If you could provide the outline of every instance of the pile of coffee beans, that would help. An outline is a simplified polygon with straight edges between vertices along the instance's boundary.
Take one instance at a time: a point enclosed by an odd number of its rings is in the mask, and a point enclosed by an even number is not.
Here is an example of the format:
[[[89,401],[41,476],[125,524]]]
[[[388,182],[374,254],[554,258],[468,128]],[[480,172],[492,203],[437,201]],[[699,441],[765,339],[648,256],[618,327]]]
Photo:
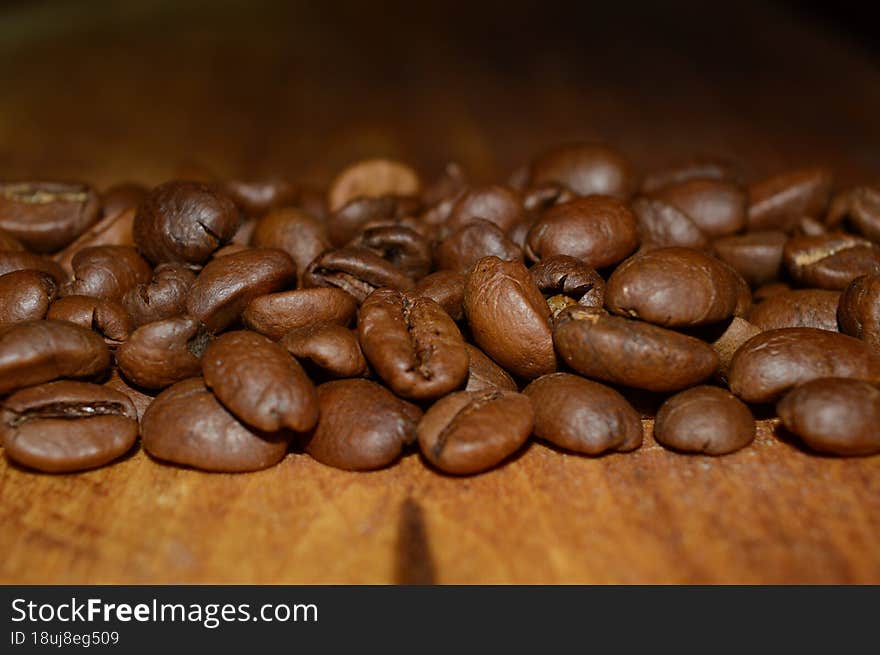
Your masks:
[[[621,153],[600,144],[571,144],[544,152],[501,184],[476,183],[455,163],[430,180],[400,161],[362,160],[341,171],[325,190],[278,179],[227,180],[191,173],[152,189],[127,183],[99,192],[84,183],[0,182],[0,442],[9,461],[40,471],[70,473],[117,461],[140,443],[153,459],[208,471],[240,472],[267,468],[297,449],[328,465],[350,470],[379,469],[418,449],[427,465],[451,474],[473,474],[498,466],[535,437],[566,453],[629,453],[641,447],[645,419],[657,442],[677,452],[722,455],[749,446],[756,434],[755,415],[774,418],[777,429],[809,451],[850,456],[880,452],[880,187],[836,188],[831,173],[821,166],[784,171],[767,179],[747,179],[736,166],[722,160],[692,159],[639,175]]]

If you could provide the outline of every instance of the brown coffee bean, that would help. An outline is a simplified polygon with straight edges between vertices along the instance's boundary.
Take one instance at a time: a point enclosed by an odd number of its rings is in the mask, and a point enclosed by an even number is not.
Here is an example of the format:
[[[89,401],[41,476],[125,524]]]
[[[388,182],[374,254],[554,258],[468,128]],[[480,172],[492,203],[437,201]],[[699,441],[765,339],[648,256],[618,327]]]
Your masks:
[[[411,295],[430,298],[439,304],[453,320],[460,321],[463,317],[463,299],[466,276],[459,271],[441,270],[421,278],[412,289]]]
[[[282,250],[288,253],[296,264],[298,271],[302,272],[318,256],[330,247],[330,243],[326,226],[319,220],[304,210],[293,208],[284,208],[269,212],[256,223],[251,240],[252,245],[259,248],[273,248]]]
[[[828,231],[823,223],[821,223],[818,219],[806,216],[798,220],[795,225],[792,232],[796,235],[815,236],[826,235]]]
[[[808,447],[817,452],[848,456],[872,455],[880,452],[880,431],[876,428],[880,422],[880,390],[870,384],[857,380],[841,378],[822,378],[803,384],[790,392],[777,404],[777,411],[787,429],[801,438]]]
[[[208,335],[197,319],[189,316],[178,316],[144,325],[136,329],[125,343],[120,346],[116,353],[117,365],[126,379],[146,389],[161,389],[181,380],[198,375],[201,370],[200,358],[209,340]]]
[[[671,247],[640,252],[622,263],[609,277],[605,292],[605,305],[615,314],[632,317],[668,327],[682,327],[704,325],[717,322],[732,317],[736,308],[740,290],[735,272],[726,264],[695,249]]]
[[[145,201],[140,205],[133,223],[133,235],[139,249],[153,264],[172,262],[202,264],[207,261],[213,252],[233,239],[241,221],[241,215],[233,200],[216,187],[197,182],[171,181],[153,189]]]
[[[785,264],[789,273],[795,281],[805,286],[841,290],[845,288],[852,280],[861,275],[880,273],[880,247],[865,239],[842,233],[833,233],[820,236],[796,236],[788,240],[785,246],[783,256]]]
[[[101,215],[102,219],[115,217],[124,212],[136,209],[147,197],[149,189],[140,184],[128,182],[115,185],[109,188],[101,194],[101,202],[102,206]]]
[[[333,467],[350,470],[366,470],[382,468],[391,464],[399,458],[405,446],[414,442],[421,411],[415,405],[399,399],[381,385],[361,378],[328,382],[318,386],[320,417],[316,427],[305,446],[306,452],[317,461]]]
[[[97,220],[100,206],[98,196],[92,188],[86,185],[45,182],[0,183],[0,228],[19,241],[32,252],[45,253],[58,251],[72,241]]]
[[[23,244],[10,234],[0,229],[0,251],[21,251],[25,250]]]
[[[880,187],[863,186],[846,190],[836,195],[833,199],[826,218],[826,225],[832,228],[836,227],[844,221],[856,232],[876,243],[880,241]]]
[[[73,378],[90,377],[104,372],[109,368],[111,360],[108,348],[99,335],[78,325],[64,321],[39,320],[17,323],[0,328],[0,395],[25,387],[51,381],[61,377]]]
[[[714,241],[713,245],[719,258],[726,262],[739,272],[750,285],[757,287],[778,280],[782,269],[783,251],[787,238],[783,231],[765,231],[763,232],[753,232],[721,238]]]
[[[209,262],[219,259],[228,255],[236,254],[250,250],[252,249],[247,245],[236,243],[231,243],[215,251],[210,258]]]
[[[54,279],[46,273],[33,270],[19,270],[0,276],[0,326],[31,320],[38,320],[45,317],[49,306],[56,297],[58,286]]]
[[[311,263],[303,276],[303,287],[337,287],[350,294],[360,303],[377,288],[388,287],[399,290],[405,290],[413,287],[413,280],[374,252],[364,248],[348,247],[326,252]]]
[[[39,271],[50,275],[60,288],[67,280],[67,275],[60,265],[48,257],[23,251],[8,251],[0,251],[0,275],[5,275],[12,272],[24,270]]]
[[[467,189],[468,183],[467,173],[458,162],[450,162],[445,165],[441,174],[425,186],[422,193],[422,199],[427,207],[451,199],[457,199]]]
[[[464,390],[474,392],[492,389],[517,392],[518,388],[512,377],[503,369],[496,364],[476,346],[466,342],[465,346],[469,359],[468,376]]]
[[[591,455],[597,455],[610,451],[630,451],[640,447],[643,437],[642,425],[638,414],[625,398],[616,391],[604,385],[567,373],[556,373],[539,378],[528,385],[522,392],[532,400],[535,414],[534,435],[565,449]]]
[[[180,465],[213,472],[243,472],[263,469],[273,466],[284,458],[291,438],[291,432],[263,433],[247,427],[226,410],[206,387],[202,378],[190,378],[174,385],[162,392],[145,412],[140,430],[144,448],[152,457]]]
[[[281,250],[255,248],[213,260],[204,267],[190,288],[187,300],[187,313],[199,319],[213,332],[219,332],[233,324],[252,300],[267,294],[283,290],[296,283],[296,267],[289,255]]]
[[[734,316],[721,335],[712,341],[711,345],[719,357],[719,366],[716,375],[717,379],[726,383],[728,376],[730,364],[735,353],[744,343],[763,330],[743,318]]]
[[[801,289],[781,293],[770,298],[755,306],[749,314],[749,321],[762,330],[768,330],[789,327],[811,327],[838,332],[837,310],[840,293],[835,291],[816,289]]]
[[[438,244],[435,252],[436,264],[438,269],[466,272],[481,258],[491,256],[507,261],[523,261],[522,249],[514,243],[494,224],[484,220],[472,220],[459,228]]]
[[[292,330],[282,337],[280,343],[292,355],[302,362],[307,370],[316,369],[321,373],[334,378],[349,378],[366,376],[368,370],[367,363],[362,352],[356,332],[338,324],[328,323],[313,323],[313,324]]]
[[[116,459],[132,448],[138,435],[137,413],[133,404],[125,395],[104,386],[75,381],[58,381],[18,391],[4,400],[0,412],[0,442],[4,446],[7,457],[17,463],[40,471],[56,473],[80,471],[101,466]]]
[[[420,190],[420,181],[416,172],[406,164],[388,159],[370,159],[358,162],[344,169],[334,180],[328,192],[328,203],[331,211],[335,212],[354,199],[364,197],[378,197],[388,195],[417,195]]]
[[[581,307],[570,307],[563,310],[557,318],[553,336],[558,353],[571,368],[585,376],[627,386],[659,392],[676,391],[702,382],[716,372],[719,364],[718,356],[711,346],[696,338],[643,322],[609,315],[600,310]]]
[[[802,216],[818,217],[822,215],[828,203],[833,181],[831,171],[818,167],[794,170],[771,177],[751,185],[749,189],[748,225],[750,230],[790,230]]]
[[[286,180],[274,177],[264,179],[254,180],[229,180],[222,185],[224,190],[247,216],[255,217],[260,216],[272,210],[292,205],[297,200],[298,190],[295,185]]]
[[[657,414],[654,425],[654,437],[660,444],[677,451],[710,455],[723,455],[739,450],[752,442],[756,434],[756,425],[753,415],[746,405],[727,391],[717,387],[707,386],[698,386],[679,393],[664,402]]]
[[[69,321],[93,330],[102,336],[109,345],[114,345],[126,340],[133,329],[132,321],[128,313],[120,303],[90,296],[70,295],[55,300],[50,306],[46,315],[47,319]]]
[[[531,267],[529,272],[533,281],[543,294],[550,296],[565,295],[583,306],[600,308],[604,305],[605,289],[605,282],[597,272],[576,258],[564,255],[556,255],[544,259]]]
[[[151,281],[139,284],[125,293],[122,303],[130,315],[134,327],[176,316],[185,313],[187,295],[197,275],[182,264],[161,264],[153,270]]]
[[[730,390],[747,402],[760,403],[773,402],[790,389],[814,379],[826,377],[843,377],[863,380],[873,383],[880,383],[880,355],[873,352],[867,344],[852,337],[814,328],[784,328],[763,332],[742,345],[732,360],[729,373]]]
[[[551,182],[525,188],[521,192],[522,206],[526,213],[525,220],[517,221],[507,229],[508,233],[517,226],[526,223],[530,223],[546,210],[555,205],[572,200],[578,196],[563,185]]]
[[[220,336],[208,345],[202,358],[202,368],[205,383],[225,407],[242,422],[265,432],[275,432],[285,427],[300,432],[309,430],[317,423],[318,405],[315,387],[297,361],[281,346],[261,335],[247,331],[234,331]]]
[[[527,269],[520,262],[505,262],[495,257],[488,257],[478,261],[469,275],[465,286],[464,309],[475,342],[491,358],[514,375],[527,379],[532,379],[556,371],[556,359],[553,347],[549,308],[540,291],[530,277]]]
[[[431,244],[429,240],[414,230],[402,225],[388,224],[381,224],[373,226],[366,226],[352,242],[352,246],[365,248],[375,253],[413,280],[423,277],[430,271],[432,262]]]
[[[654,193],[671,186],[694,180],[735,181],[737,176],[733,167],[730,163],[717,159],[700,157],[674,164],[651,172],[644,177],[641,184],[641,192],[647,194]]]
[[[747,197],[745,192],[732,182],[721,180],[692,179],[667,187],[657,194],[660,199],[680,210],[691,219],[702,232],[710,237],[721,237],[737,233],[745,227],[747,219]]]
[[[146,410],[155,398],[155,392],[138,387],[131,384],[122,377],[118,369],[114,367],[110,376],[103,384],[103,386],[119,392],[129,398],[136,409],[138,420],[141,420]]]
[[[545,212],[540,220],[531,227],[526,244],[526,254],[534,261],[557,254],[569,255],[580,259],[588,266],[598,269],[617,264],[634,251],[639,243],[635,218],[626,206],[613,198],[602,196],[588,196],[555,206]]]
[[[534,160],[530,167],[529,183],[533,186],[548,183],[559,183],[569,188],[575,193],[582,196],[597,195],[607,195],[624,199],[629,197],[636,187],[637,183],[629,163],[619,152],[607,146],[595,144],[573,144],[556,148],[545,153]]]
[[[326,223],[328,235],[333,246],[340,247],[348,245],[367,225],[382,223],[399,223],[409,216],[417,216],[421,210],[420,202],[415,197],[389,195],[387,196],[355,198],[332,214]]]
[[[473,188],[462,194],[453,208],[445,226],[447,233],[451,233],[473,221],[480,220],[488,221],[498,227],[502,232],[506,232],[517,223],[526,220],[525,212],[518,194],[514,191],[504,186],[498,185],[491,185]]]
[[[792,287],[788,284],[783,282],[775,282],[762,285],[756,289],[753,294],[753,299],[755,303],[759,303],[776,295],[790,291]]]
[[[255,298],[248,304],[242,315],[242,321],[250,329],[274,340],[278,340],[290,331],[316,323],[332,323],[344,326],[349,324],[357,312],[357,304],[353,296],[335,287],[317,287],[319,288],[302,289],[263,295]]]
[[[62,287],[60,295],[82,295],[116,301],[121,301],[124,295],[131,289],[150,280],[152,273],[152,269],[145,259],[139,255],[134,248],[127,246],[97,246],[82,249],[71,259],[74,277]]]
[[[632,201],[632,210],[636,219],[639,238],[643,246],[654,247],[663,247],[674,246],[689,247],[701,250],[711,250],[709,238],[690,217],[674,206],[662,200],[652,197],[638,197]]]
[[[880,275],[859,276],[851,282],[840,296],[837,312],[837,317],[841,332],[860,339],[880,354]]]
[[[478,473],[495,467],[517,451],[526,442],[534,427],[534,412],[530,399],[523,394],[494,389],[478,392],[463,391],[448,395],[433,405],[418,424],[417,435],[421,451],[429,462],[444,472],[462,475]]]
[[[400,396],[413,399],[436,398],[453,390],[463,384],[468,374],[468,358],[463,339],[455,323],[436,302],[428,298],[411,296],[391,289],[378,289],[363,302],[358,315],[358,336],[364,355],[378,375]]]
[[[73,260],[76,255],[85,248],[101,246],[133,246],[134,242],[132,230],[136,209],[128,209],[119,213],[108,215],[92,225],[71,243],[63,249],[54,255],[54,259],[69,273],[73,272]]]

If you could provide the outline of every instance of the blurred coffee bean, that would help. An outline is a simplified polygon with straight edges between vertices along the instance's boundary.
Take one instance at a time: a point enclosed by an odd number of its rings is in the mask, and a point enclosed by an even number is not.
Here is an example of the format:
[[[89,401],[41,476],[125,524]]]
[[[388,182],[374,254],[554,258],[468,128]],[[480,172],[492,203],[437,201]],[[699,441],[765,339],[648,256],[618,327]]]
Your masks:
[[[713,244],[718,257],[729,264],[741,274],[749,284],[755,287],[770,283],[778,279],[782,270],[783,252],[787,239],[786,233],[780,231],[766,231],[762,232],[753,232],[716,239]]]
[[[841,332],[860,339],[866,343],[876,352],[880,353],[880,275],[859,276],[851,282],[841,294],[837,311],[837,316]]]
[[[304,210],[293,208],[285,208],[271,211],[256,223],[250,243],[257,248],[272,248],[285,251],[295,263],[300,275],[314,259],[331,246],[325,224]]]
[[[824,168],[816,167],[795,170],[776,175],[753,184],[749,188],[748,226],[750,230],[790,230],[802,216],[821,217],[827,207],[833,182],[831,172]]]
[[[522,261],[523,255],[521,248],[511,241],[495,224],[482,220],[474,220],[463,225],[438,244],[435,253],[437,269],[466,272],[481,258],[491,256],[507,261]]]
[[[737,233],[745,227],[747,218],[747,197],[745,192],[732,182],[722,180],[690,179],[665,188],[656,194],[659,199],[675,207],[689,217],[702,232],[711,238],[722,237]]]
[[[617,151],[607,146],[596,144],[572,144],[550,150],[533,160],[530,166],[529,182],[532,186],[547,183],[560,183],[580,196],[605,195],[626,199],[632,194],[638,184],[628,161]]]
[[[804,286],[841,290],[845,288],[852,280],[861,275],[880,273],[880,247],[864,239],[841,233],[833,233],[814,237],[808,236],[798,236],[790,238],[785,246],[783,256],[788,272],[795,281]]]
[[[41,253],[56,252],[70,243],[98,219],[100,204],[99,198],[93,189],[86,185],[49,182],[2,182],[0,186],[0,228],[20,242],[32,252]]]
[[[331,211],[336,212],[351,200],[364,197],[371,198],[389,195],[415,196],[419,193],[421,184],[417,173],[406,164],[388,159],[370,159],[358,162],[346,168],[334,179],[328,192],[328,203]]]

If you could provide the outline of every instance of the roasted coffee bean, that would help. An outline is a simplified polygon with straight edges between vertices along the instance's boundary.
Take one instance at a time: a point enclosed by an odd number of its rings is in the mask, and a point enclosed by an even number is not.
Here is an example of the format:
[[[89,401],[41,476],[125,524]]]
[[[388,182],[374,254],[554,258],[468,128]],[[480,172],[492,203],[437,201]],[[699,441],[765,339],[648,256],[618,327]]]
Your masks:
[[[30,270],[42,272],[50,275],[59,287],[67,281],[67,275],[60,265],[48,257],[23,251],[0,251],[0,275],[5,275],[12,272],[24,270]]]
[[[766,179],[751,185],[749,189],[748,225],[750,230],[790,230],[802,216],[818,217],[822,215],[828,203],[833,180],[829,170],[822,168],[806,168],[787,172]]]
[[[639,415],[626,399],[616,391],[604,385],[567,373],[556,373],[539,378],[528,385],[522,392],[532,400],[535,414],[534,435],[564,449],[591,455],[597,455],[610,451],[630,451],[639,447],[644,436]]]
[[[768,330],[787,327],[811,327],[838,332],[837,311],[840,292],[817,289],[801,289],[781,293],[770,298],[755,306],[748,316],[749,321],[762,330]]]
[[[120,346],[116,353],[117,365],[126,379],[146,389],[161,389],[181,380],[198,375],[201,370],[200,358],[209,340],[208,336],[197,319],[189,316],[179,316],[143,325],[136,329],[125,343]]]
[[[141,420],[146,410],[155,398],[155,392],[135,386],[124,379],[119,372],[118,368],[114,368],[108,380],[102,385],[119,392],[123,394],[130,399],[136,409],[138,420]]]
[[[403,221],[406,217],[418,215],[421,209],[418,199],[411,197],[390,195],[388,196],[355,198],[332,214],[326,223],[328,235],[333,246],[342,247],[349,244],[367,225],[379,223],[397,223]]]
[[[0,182],[0,228],[18,240],[32,252],[45,253],[58,251],[72,241],[97,220],[100,206],[97,194],[88,185],[45,182]]]
[[[845,335],[814,328],[784,328],[762,332],[742,345],[732,360],[729,373],[730,390],[747,402],[760,403],[773,402],[793,387],[818,378],[831,377],[843,377],[864,380],[871,383],[880,383],[880,354],[873,352],[866,343]]]
[[[880,354],[880,275],[872,275],[857,277],[849,284],[840,297],[837,313],[837,317],[841,332],[865,341],[872,348]]]
[[[287,252],[295,262],[299,272],[303,272],[314,259],[331,246],[326,227],[321,221],[305,211],[294,208],[284,208],[269,212],[257,222],[251,240],[253,246],[261,248],[275,248]]]
[[[788,272],[796,282],[805,286],[842,290],[855,278],[863,275],[880,273],[880,247],[865,239],[842,233],[814,236],[800,236],[789,239],[785,246],[783,256]]]
[[[257,180],[246,180],[236,179],[225,182],[223,186],[224,190],[247,216],[255,217],[260,216],[272,210],[292,205],[297,198],[298,190],[293,184],[286,180],[278,178],[268,178]]]
[[[357,312],[357,304],[353,296],[335,287],[319,287],[268,294],[256,297],[247,306],[242,315],[242,321],[250,329],[274,340],[278,340],[288,332],[315,323],[332,323],[344,326],[349,324]]]
[[[317,369],[320,373],[336,378],[352,378],[366,375],[368,368],[356,332],[341,325],[330,323],[314,323],[291,331],[281,337],[280,344],[308,369]]]
[[[133,328],[131,319],[127,311],[119,302],[90,296],[70,295],[55,300],[49,308],[46,315],[47,319],[70,321],[97,332],[111,345],[124,341],[128,338]]]
[[[140,256],[134,248],[127,246],[97,246],[82,249],[72,258],[73,278],[61,288],[60,295],[82,295],[116,301],[120,301],[127,292],[138,285],[149,281],[152,274],[151,267],[144,258]]]
[[[716,372],[719,364],[718,356],[711,346],[696,338],[643,322],[609,315],[601,310],[577,306],[564,309],[557,318],[553,336],[558,353],[571,368],[585,376],[627,386],[659,392],[676,391],[702,382]]]
[[[58,286],[54,279],[46,273],[33,270],[19,270],[0,276],[0,326],[31,320],[38,320],[45,317],[49,306],[56,297]]]
[[[598,269],[617,264],[634,251],[639,243],[635,218],[626,206],[612,198],[604,196],[588,196],[555,206],[545,212],[540,220],[531,227],[526,244],[526,254],[534,261],[557,254],[569,255],[580,259],[588,266]]]
[[[412,399],[425,399],[436,398],[453,390],[463,384],[468,374],[468,358],[463,339],[456,324],[436,302],[428,298],[414,296],[389,289],[379,289],[365,299],[358,314],[358,336],[364,355],[378,375],[400,396]]]
[[[745,192],[732,182],[721,180],[691,179],[665,188],[657,193],[658,198],[677,208],[691,219],[702,232],[710,237],[721,237],[737,233],[745,227],[747,219],[747,197]]]
[[[338,468],[352,470],[366,470],[382,468],[389,465],[399,458],[405,446],[415,441],[417,425],[422,412],[414,405],[398,398],[378,383],[360,379],[332,381],[322,384],[317,389],[320,406],[320,417],[316,427],[305,445],[306,452],[317,461]]]
[[[65,321],[39,320],[17,323],[0,328],[0,395],[28,386],[35,385],[61,378],[76,378],[89,377],[105,372],[111,364],[110,353],[107,346],[98,334],[80,326]]]
[[[73,272],[73,259],[82,249],[99,246],[133,246],[134,242],[132,230],[136,209],[128,209],[119,213],[107,215],[84,232],[66,247],[54,255],[54,259],[69,273]]]
[[[21,251],[25,250],[23,244],[14,237],[1,229],[0,232],[0,252],[9,250],[12,251]]]
[[[843,378],[820,378],[804,384],[789,392],[777,405],[777,411],[787,429],[801,438],[808,447],[818,452],[847,456],[873,455],[880,452],[880,431],[876,428],[880,422],[880,390],[866,382]]]
[[[550,296],[563,295],[569,297],[580,304],[589,307],[600,307],[604,306],[605,282],[599,274],[576,258],[564,255],[556,255],[544,259],[530,268],[529,272],[533,281],[543,294]]]
[[[364,197],[379,197],[388,195],[415,196],[420,192],[420,181],[416,172],[406,164],[388,159],[370,159],[358,162],[345,169],[334,179],[328,192],[328,203],[331,211],[335,212],[354,199]]]
[[[466,276],[459,271],[441,270],[421,278],[412,289],[412,295],[416,297],[420,296],[430,298],[439,304],[453,320],[460,321],[463,317],[463,299]]]
[[[523,261],[522,249],[510,240],[495,224],[481,220],[472,220],[459,228],[438,244],[435,252],[436,264],[438,269],[466,272],[481,258],[491,256],[507,261]]]
[[[683,327],[705,325],[732,317],[736,309],[740,290],[735,272],[728,265],[697,250],[688,248],[671,247],[640,252],[622,263],[609,277],[605,292],[605,302],[610,311],[621,316],[629,316],[667,327]]]
[[[522,206],[526,213],[526,218],[511,225],[506,231],[510,232],[515,226],[530,222],[544,211],[555,205],[570,201],[577,197],[570,189],[558,183],[544,183],[539,185],[529,187],[521,190]]]
[[[781,231],[765,231],[725,237],[714,241],[713,245],[719,258],[726,262],[739,272],[750,285],[757,287],[778,280],[782,269],[783,252],[788,237]]]
[[[207,389],[202,378],[192,378],[177,383],[161,393],[145,412],[140,430],[144,448],[153,457],[176,464],[213,472],[243,472],[263,469],[273,466],[284,458],[292,435],[289,431],[262,433],[241,423],[218,402],[213,393]]]
[[[523,394],[495,389],[477,392],[464,391],[451,394],[441,399],[430,408],[418,424],[417,433],[421,451],[429,462],[444,472],[462,475],[477,473],[495,467],[517,451],[526,442],[534,427],[534,413],[531,400]]]
[[[515,376],[531,379],[556,371],[556,359],[553,347],[550,311],[541,292],[532,280],[526,268],[520,262],[505,262],[495,257],[487,257],[477,262],[467,279],[464,296],[464,308],[474,341],[491,358]]]
[[[369,249],[393,265],[407,276],[415,280],[425,276],[431,270],[432,258],[431,245],[429,240],[414,230],[402,225],[387,224],[368,226],[352,241],[352,246]]]
[[[241,219],[239,210],[232,199],[215,187],[197,182],[172,181],[155,188],[140,206],[134,219],[133,230],[134,239],[141,252],[154,264],[169,262],[201,264],[207,261],[213,252],[231,240],[238,229]]]
[[[468,180],[466,172],[462,166],[456,162],[450,162],[445,165],[440,175],[424,187],[422,194],[422,199],[427,206],[434,205],[450,199],[456,199],[467,190]]]
[[[101,212],[102,219],[114,217],[126,211],[135,210],[146,198],[150,190],[139,183],[120,183],[109,188],[101,194],[102,211]]]
[[[468,376],[464,390],[475,392],[493,389],[516,392],[518,388],[512,377],[503,369],[496,364],[476,346],[466,343],[465,347],[469,356]]]
[[[176,316],[185,313],[187,295],[196,277],[194,273],[182,264],[161,264],[154,269],[151,281],[139,284],[125,293],[122,301],[123,305],[129,313],[134,327]]]
[[[710,250],[710,241],[708,237],[691,218],[674,206],[662,200],[652,197],[638,197],[632,201],[632,210],[636,218],[639,237],[643,247],[661,247],[676,246],[687,247],[703,250]]]
[[[246,251],[251,250],[250,246],[238,243],[231,243],[220,248],[213,253],[209,262],[230,255],[240,253]]]
[[[241,421],[262,431],[273,432],[286,428],[301,432],[309,430],[317,423],[318,407],[317,396],[314,386],[298,362],[281,346],[261,335],[247,331],[236,331],[219,336],[206,347],[202,359],[202,368],[205,383],[225,407]]]
[[[657,442],[667,447],[681,452],[711,455],[721,455],[733,452],[746,446],[754,440],[756,433],[756,425],[753,415],[746,405],[726,390],[710,386],[698,386],[679,393],[664,402],[657,414],[654,425],[654,436]]]
[[[190,288],[187,300],[187,313],[199,319],[213,332],[219,332],[233,324],[252,300],[266,294],[283,290],[295,284],[296,278],[296,267],[289,255],[282,250],[255,248],[215,259],[204,267]]]
[[[726,383],[729,371],[730,364],[735,353],[744,343],[762,331],[759,327],[742,318],[735,316],[720,335],[712,341],[711,345],[719,357],[719,366],[715,377]]]
[[[506,232],[516,224],[526,220],[525,212],[518,194],[505,186],[495,185],[471,188],[459,198],[445,224],[446,231],[450,234],[465,225],[476,220],[483,220],[495,224],[502,232]]]
[[[596,195],[608,195],[624,199],[629,197],[638,184],[627,160],[617,151],[607,146],[595,144],[573,144],[556,148],[545,153],[534,160],[530,167],[529,183],[533,186],[548,183],[558,183],[564,185],[580,196]]]
[[[843,220],[856,232],[876,243],[880,241],[880,187],[863,186],[847,190],[836,195],[831,204],[825,223],[830,227],[837,227]]]
[[[337,287],[350,294],[360,303],[377,288],[388,287],[399,290],[405,290],[413,287],[413,280],[401,271],[372,251],[364,248],[348,247],[325,252],[310,264],[303,277],[303,287]]]
[[[4,400],[0,412],[0,441],[4,446],[7,457],[17,463],[40,471],[56,473],[80,471],[101,466],[116,459],[132,448],[138,436],[137,411],[128,397],[107,387],[83,382],[58,381],[18,391]]]
[[[643,179],[641,185],[641,192],[648,194],[660,191],[664,188],[694,180],[721,180],[734,181],[737,176],[733,167],[730,163],[716,159],[701,157],[674,164],[647,174]]]
[[[753,299],[755,303],[759,303],[772,297],[779,294],[785,293],[791,290],[791,286],[789,284],[782,282],[775,282],[762,285],[756,289],[753,294]]]

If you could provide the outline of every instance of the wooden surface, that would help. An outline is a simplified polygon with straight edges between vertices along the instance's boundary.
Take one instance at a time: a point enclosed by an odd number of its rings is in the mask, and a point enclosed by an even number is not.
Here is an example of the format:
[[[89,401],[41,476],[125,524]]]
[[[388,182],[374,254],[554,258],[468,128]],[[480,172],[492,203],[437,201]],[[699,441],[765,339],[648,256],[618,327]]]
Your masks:
[[[499,178],[548,143],[574,138],[602,139],[620,146],[642,169],[694,153],[727,153],[755,176],[804,162],[828,162],[844,182],[880,178],[880,73],[876,57],[776,8],[737,3],[734,15],[702,15],[704,4],[672,3],[673,12],[649,7],[549,7],[532,1],[513,5],[502,13],[453,2],[423,9],[392,4],[381,17],[359,6],[297,5],[141,3],[127,14],[111,3],[18,3],[11,4],[0,26],[0,177],[82,177],[102,186],[125,178],[158,183],[184,161],[200,161],[224,175],[284,174],[321,183],[340,166],[363,155],[386,154],[409,159],[430,174],[450,158],[461,161],[477,180]],[[348,583],[427,582],[451,583],[880,582],[880,457],[844,460],[807,454],[764,426],[754,446],[720,459],[677,455],[648,441],[634,454],[590,458],[568,455],[535,443],[508,465],[482,476],[459,479],[432,472],[413,454],[389,470],[358,474],[329,469],[295,453],[269,471],[237,476],[207,474],[156,464],[140,451],[111,467],[71,476],[40,475],[0,462],[0,583]]]

